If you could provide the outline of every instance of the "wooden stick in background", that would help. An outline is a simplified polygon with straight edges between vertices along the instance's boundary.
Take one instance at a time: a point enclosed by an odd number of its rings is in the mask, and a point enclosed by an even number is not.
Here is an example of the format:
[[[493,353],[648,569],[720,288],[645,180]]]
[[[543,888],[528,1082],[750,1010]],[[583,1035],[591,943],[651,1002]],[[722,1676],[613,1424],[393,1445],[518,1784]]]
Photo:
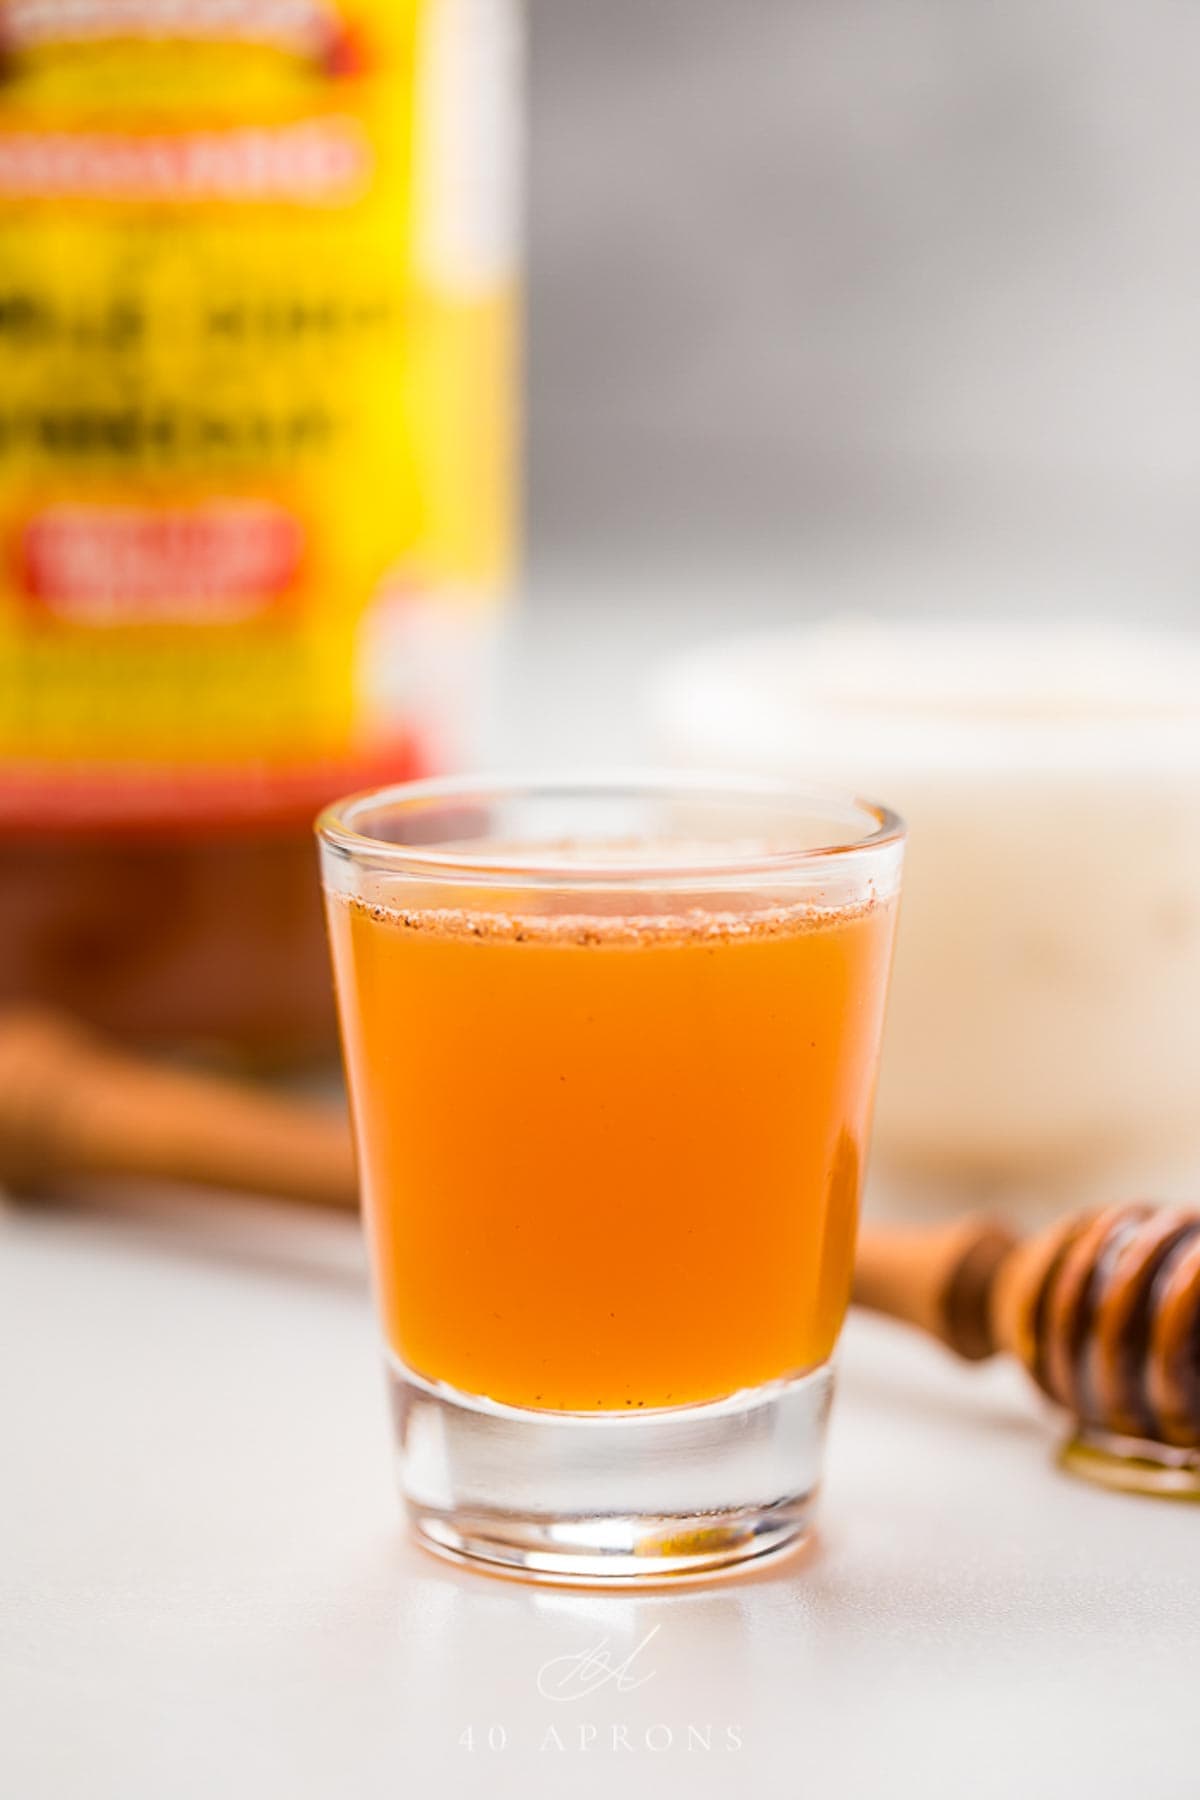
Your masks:
[[[50,1012],[24,1011],[0,1015],[0,1184],[21,1195],[58,1190],[80,1177],[125,1177],[183,1182],[348,1209],[358,1207],[353,1148],[342,1112],[278,1098],[250,1086],[153,1061],[119,1050],[70,1019]]]

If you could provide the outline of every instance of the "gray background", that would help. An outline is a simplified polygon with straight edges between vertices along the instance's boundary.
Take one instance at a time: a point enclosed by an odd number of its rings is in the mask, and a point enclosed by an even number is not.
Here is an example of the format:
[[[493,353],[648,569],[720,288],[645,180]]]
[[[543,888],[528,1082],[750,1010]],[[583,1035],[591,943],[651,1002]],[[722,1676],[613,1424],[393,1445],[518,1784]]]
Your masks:
[[[888,565],[896,555],[952,555],[957,566],[1054,571],[1023,586],[1023,602],[1049,608],[1189,615],[1200,558],[1196,497],[1200,446],[1200,8],[1184,0],[529,0],[529,489],[532,590],[548,605],[580,593],[579,569],[637,569],[638,580],[582,583],[608,607],[643,603],[648,570],[665,570],[659,597],[687,605],[688,571],[755,591],[751,608],[814,608],[799,572],[827,550]],[[929,606],[987,607],[964,581]]]

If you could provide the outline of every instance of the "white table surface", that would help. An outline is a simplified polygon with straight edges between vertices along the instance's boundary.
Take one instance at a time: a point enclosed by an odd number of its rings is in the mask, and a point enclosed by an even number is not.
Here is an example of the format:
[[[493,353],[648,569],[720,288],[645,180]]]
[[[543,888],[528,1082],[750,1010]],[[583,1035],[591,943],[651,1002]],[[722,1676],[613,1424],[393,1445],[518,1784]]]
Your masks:
[[[1106,1494],[1054,1470],[1055,1428],[1015,1369],[966,1368],[895,1326],[854,1318],[846,1331],[819,1540],[806,1555],[722,1585],[644,1596],[531,1589],[458,1570],[417,1549],[402,1529],[357,1227],[258,1203],[117,1194],[104,1208],[0,1209],[0,1797],[10,1800],[376,1800],[401,1796],[744,1795],[860,1800],[1118,1799],[1194,1800],[1200,1792],[1200,1509]],[[610,753],[610,722],[635,706],[619,671],[573,630],[526,661],[530,691],[558,694],[557,710],[533,713],[523,741],[547,754],[573,730],[580,754]],[[542,1697],[539,1670],[603,1646],[615,1665],[637,1650],[625,1678],[575,1700]],[[564,649],[593,676],[587,705],[565,675]]]
[[[1054,1471],[1054,1431],[1015,1370],[963,1367],[896,1326],[855,1318],[846,1334],[819,1539],[811,1553],[715,1586],[646,1596],[532,1589],[447,1566],[409,1542],[399,1520],[360,1241],[352,1221],[302,1216],[268,1205],[162,1196],[93,1211],[6,1209],[0,1217],[0,1297],[5,1373],[0,1396],[0,1792],[15,1799],[190,1800],[192,1796],[389,1799],[399,1796],[615,1794],[976,1797],[1195,1796],[1200,1789],[1200,1514],[1193,1508],[1110,1495]],[[549,1659],[580,1656],[606,1641],[614,1664],[644,1644],[624,1679],[578,1699],[544,1699],[537,1676]]]

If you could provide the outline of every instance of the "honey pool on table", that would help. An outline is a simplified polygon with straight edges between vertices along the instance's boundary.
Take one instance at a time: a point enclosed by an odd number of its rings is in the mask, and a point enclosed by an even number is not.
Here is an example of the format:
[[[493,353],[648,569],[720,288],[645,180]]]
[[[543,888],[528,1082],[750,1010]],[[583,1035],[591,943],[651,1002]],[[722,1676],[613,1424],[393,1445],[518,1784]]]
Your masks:
[[[830,1356],[848,1302],[864,1147],[867,1139],[896,904],[877,900],[844,911],[745,903],[745,911],[688,910],[644,916],[540,913],[508,897],[506,912],[433,906],[398,912],[331,895],[330,921],[376,1278],[388,1348],[413,1372],[516,1407],[620,1411],[708,1401],[822,1364]]]

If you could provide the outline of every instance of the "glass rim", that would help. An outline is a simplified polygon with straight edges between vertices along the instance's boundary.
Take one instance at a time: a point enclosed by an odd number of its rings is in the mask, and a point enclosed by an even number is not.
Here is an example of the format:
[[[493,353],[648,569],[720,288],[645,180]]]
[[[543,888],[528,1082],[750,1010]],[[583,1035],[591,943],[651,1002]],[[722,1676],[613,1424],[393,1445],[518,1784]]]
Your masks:
[[[902,846],[908,830],[903,819],[890,808],[835,786],[763,777],[654,769],[632,771],[450,775],[418,779],[362,790],[329,803],[318,815],[314,828],[322,846],[355,863],[446,881],[574,887],[625,886],[655,881],[673,884],[699,879],[777,876],[874,859],[883,851]],[[448,801],[490,803],[510,799],[594,802],[606,799],[649,799],[698,798],[776,805],[847,823],[853,815],[870,830],[814,846],[745,854],[733,850],[681,862],[632,852],[628,859],[595,861],[539,858],[536,845],[518,859],[489,857],[484,839],[479,850],[443,849],[431,843],[402,844],[355,829],[356,818],[384,809],[417,814],[423,805]]]

